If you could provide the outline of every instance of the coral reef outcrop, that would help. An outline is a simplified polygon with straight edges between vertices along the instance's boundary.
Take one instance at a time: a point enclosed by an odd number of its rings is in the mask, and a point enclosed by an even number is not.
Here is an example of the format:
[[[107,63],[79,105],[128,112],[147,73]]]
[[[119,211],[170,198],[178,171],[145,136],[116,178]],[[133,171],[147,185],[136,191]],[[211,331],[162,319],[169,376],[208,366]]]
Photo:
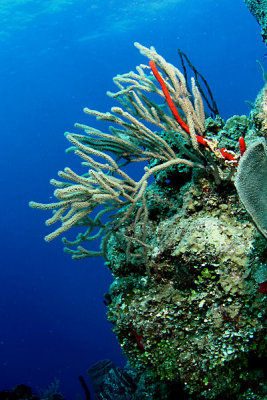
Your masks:
[[[98,255],[103,256],[114,277],[109,293],[105,295],[109,321],[130,364],[129,374],[136,385],[136,393],[131,394],[133,400],[140,400],[140,387],[147,400],[170,399],[171,389],[180,387],[186,399],[200,399],[263,400],[267,394],[263,365],[266,354],[265,338],[267,267],[266,215],[267,211],[265,172],[266,161],[260,159],[266,148],[266,111],[263,91],[250,116],[234,116],[224,123],[219,115],[207,117],[197,80],[192,79],[191,92],[183,74],[156,52],[153,47],[147,48],[137,43],[136,47],[149,59],[149,65],[140,65],[137,70],[113,78],[120,91],[108,95],[120,101],[122,107],[113,107],[110,114],[86,109],[86,113],[111,123],[109,134],[83,124],[75,124],[83,133],[66,133],[67,138],[72,144],[70,150],[82,158],[86,171],[81,176],[68,167],[59,172],[60,180],[53,179],[51,183],[57,188],[54,192],[57,202],[46,204],[31,202],[32,207],[44,210],[52,210],[54,215],[46,221],[48,226],[59,223],[45,239],[49,241],[74,227],[80,230],[73,240],[63,238],[66,250],[75,259]],[[131,165],[142,161],[147,163],[140,178],[133,179]],[[102,238],[99,253],[86,248],[90,242]],[[118,385],[128,375],[111,367],[119,381],[117,388],[124,391],[125,387]],[[256,156],[253,150],[259,140],[264,150]],[[110,363],[104,363],[101,367],[106,368]]]
[[[218,397],[236,399],[248,399],[248,389],[261,398],[264,388],[263,370],[259,366],[264,357],[264,338],[265,295],[260,291],[259,269],[266,274],[267,266],[267,245],[247,216],[235,193],[229,188],[219,192],[206,178],[201,177],[193,183],[186,184],[177,193],[173,192],[171,202],[168,190],[159,192],[155,186],[151,188],[149,196],[151,200],[151,218],[148,223],[147,232],[153,250],[148,252],[146,265],[126,259],[123,249],[125,245],[122,240],[114,236],[109,239],[109,259],[107,263],[116,278],[110,288],[111,303],[108,307],[108,318],[114,325],[114,330],[125,353],[133,368],[148,375],[155,380],[160,378],[163,382],[182,382],[191,394],[212,399]],[[153,203],[155,198],[163,203],[169,196],[169,208],[155,221]]]
[[[261,34],[262,34],[263,41],[267,44],[267,1],[265,0],[245,0],[246,3],[250,11],[257,20],[258,22],[261,26],[262,30]]]

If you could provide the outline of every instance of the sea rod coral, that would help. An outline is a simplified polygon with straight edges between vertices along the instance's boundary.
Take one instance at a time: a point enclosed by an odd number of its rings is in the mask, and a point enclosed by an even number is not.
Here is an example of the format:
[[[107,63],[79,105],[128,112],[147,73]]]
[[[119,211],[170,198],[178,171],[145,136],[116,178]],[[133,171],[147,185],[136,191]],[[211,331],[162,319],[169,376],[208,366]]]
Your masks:
[[[53,211],[53,216],[45,222],[50,226],[57,222],[57,228],[45,237],[48,242],[73,227],[80,231],[74,240],[64,239],[65,249],[75,260],[99,254],[103,256],[114,277],[114,281],[106,295],[109,321],[114,325],[114,331],[132,369],[128,371],[138,384],[133,400],[144,398],[144,392],[148,399],[169,399],[171,384],[177,383],[186,389],[192,398],[218,399],[264,399],[266,388],[261,362],[266,351],[264,339],[264,304],[267,275],[266,204],[265,200],[266,184],[262,167],[266,165],[266,132],[261,128],[264,105],[260,100],[250,116],[233,116],[225,123],[218,114],[214,119],[207,116],[196,80],[191,79],[191,88],[181,72],[159,55],[153,47],[148,48],[136,43],[136,48],[149,59],[148,65],[139,65],[136,70],[113,78],[119,91],[107,94],[120,102],[121,107],[114,107],[107,113],[86,109],[85,114],[110,123],[109,133],[104,133],[87,125],[75,124],[83,133],[65,133],[72,146],[68,149],[81,157],[85,173],[81,175],[68,168],[59,172],[60,180],[51,180],[57,202],[46,204],[31,202],[31,207]],[[130,175],[131,165],[146,162],[138,180]],[[89,241],[100,239],[101,249],[96,253],[87,247]]]
[[[191,100],[184,77],[178,69],[164,60],[153,48],[149,49],[136,43],[136,47],[151,60],[150,65],[163,90],[159,88],[152,76],[144,73],[150,68],[144,64],[137,68],[137,73],[133,72],[115,77],[114,81],[120,90],[116,93],[108,93],[108,95],[120,101],[125,108],[113,107],[110,114],[84,108],[85,113],[94,116],[98,119],[107,121],[116,125],[110,127],[110,133],[104,133],[91,127],[77,123],[75,126],[83,130],[83,134],[66,132],[66,137],[73,146],[67,150],[73,151],[84,160],[83,165],[90,170],[81,176],[67,168],[57,174],[66,181],[51,180],[51,184],[58,188],[53,193],[59,201],[54,203],[46,204],[30,202],[31,207],[54,211],[53,216],[45,222],[49,226],[59,221],[62,225],[45,237],[46,242],[51,240],[75,226],[86,227],[85,231],[79,234],[74,242],[63,239],[64,243],[70,246],[77,245],[77,250],[67,250],[77,259],[98,254],[82,247],[81,243],[93,240],[119,228],[131,215],[133,210],[138,206],[138,212],[136,216],[135,227],[143,226],[142,234],[135,232],[135,240],[145,246],[145,227],[147,215],[146,190],[150,176],[154,175],[159,171],[181,164],[193,168],[204,169],[208,175],[212,174],[217,184],[230,179],[236,168],[240,154],[231,150],[219,149],[217,141],[204,138],[205,128],[205,117],[203,103],[197,87],[192,79],[193,100]],[[144,174],[138,182],[133,179],[122,169],[128,163],[147,161],[150,166],[144,168]],[[174,117],[170,116],[164,104],[165,97]],[[147,94],[158,95],[159,101],[151,100]],[[155,132],[150,129],[151,124],[162,132]],[[186,122],[180,117],[177,109],[181,110]],[[170,140],[174,143],[176,151],[169,145]],[[109,221],[104,217],[111,214]],[[101,250],[98,255],[104,255]],[[162,77],[158,71],[162,70]]]

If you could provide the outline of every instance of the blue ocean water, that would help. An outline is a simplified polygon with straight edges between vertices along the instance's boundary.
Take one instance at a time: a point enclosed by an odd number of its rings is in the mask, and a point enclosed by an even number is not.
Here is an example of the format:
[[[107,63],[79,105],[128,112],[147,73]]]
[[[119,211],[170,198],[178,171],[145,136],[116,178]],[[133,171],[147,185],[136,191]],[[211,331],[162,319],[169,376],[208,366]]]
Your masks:
[[[56,176],[57,171],[67,166],[73,167],[79,163],[72,154],[63,153],[68,144],[62,133],[72,130],[75,122],[95,124],[93,120],[89,121],[82,111],[84,106],[106,112],[115,103],[106,96],[106,91],[114,89],[112,77],[135,68],[139,63],[146,62],[133,45],[135,40],[147,46],[153,45],[168,61],[178,64],[177,48],[181,48],[208,80],[223,119],[235,114],[247,114],[250,110],[245,100],[253,101],[263,84],[262,75],[256,60],[266,64],[263,57],[266,50],[260,35],[260,28],[246,7],[243,0],[94,0],[0,0],[0,62],[1,191],[0,316],[0,390],[9,389],[20,383],[28,384],[36,391],[49,385],[55,378],[59,379],[61,392],[69,400],[82,393],[77,377],[85,374],[87,368],[100,359],[109,358],[117,365],[123,366],[125,361],[110,325],[106,320],[103,296],[113,280],[102,259],[97,258],[74,261],[63,252],[60,238],[47,245],[42,238],[51,231],[43,224],[48,214],[28,208],[29,200],[49,202],[53,191],[48,179]]]

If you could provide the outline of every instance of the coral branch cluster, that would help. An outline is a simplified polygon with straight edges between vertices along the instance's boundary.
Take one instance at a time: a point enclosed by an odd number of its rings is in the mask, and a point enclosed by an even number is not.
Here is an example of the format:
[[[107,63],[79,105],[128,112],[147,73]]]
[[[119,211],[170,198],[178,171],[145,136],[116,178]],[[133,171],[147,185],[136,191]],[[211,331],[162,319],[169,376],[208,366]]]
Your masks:
[[[150,61],[149,64],[154,75],[160,84],[168,105],[174,117],[183,130],[189,134],[190,134],[190,130],[188,125],[183,121],[178,112],[178,111],[173,102],[169,92],[165,83],[158,71],[156,65],[154,61]],[[214,143],[206,139],[199,135],[196,135],[197,142],[201,144],[205,147],[209,147],[209,143],[211,149],[214,148]],[[222,156],[227,160],[234,161],[237,165],[237,161],[234,156],[234,155],[229,152],[224,148],[219,149]],[[240,137],[239,140],[240,154],[243,155],[246,148],[244,137]],[[193,79],[192,84],[194,91],[196,94],[197,88]],[[199,93],[197,92],[197,96],[200,97]],[[201,97],[199,102],[202,103]],[[202,106],[203,113],[204,111]]]
[[[56,187],[54,194],[58,202],[46,204],[30,202],[31,207],[53,211],[53,216],[45,222],[49,226],[57,222],[61,225],[45,237],[48,242],[75,226],[85,229],[83,233],[79,233],[75,240],[71,241],[64,238],[65,248],[75,259],[105,254],[105,243],[111,231],[117,231],[136,211],[131,240],[147,248],[145,227],[147,216],[146,191],[149,178],[159,172],[178,165],[205,170],[207,174],[212,174],[217,184],[225,180],[230,179],[237,166],[240,155],[218,147],[217,141],[204,138],[205,128],[205,116],[202,98],[193,78],[192,83],[193,100],[187,89],[185,78],[181,72],[157,53],[153,47],[147,48],[137,43],[135,45],[141,53],[149,58],[149,65],[137,66],[138,71],[116,76],[114,82],[120,90],[115,93],[108,92],[109,96],[118,100],[124,107],[113,107],[110,114],[84,108],[86,114],[111,123],[109,134],[86,125],[76,124],[84,133],[66,133],[66,137],[72,145],[67,151],[73,151],[83,160],[82,164],[88,170],[81,176],[68,167],[58,173],[61,180],[52,179],[51,184]],[[149,162],[139,180],[134,180],[124,169],[127,164],[142,161]],[[87,250],[83,244],[104,236],[102,248],[99,252]],[[152,71],[157,80],[150,74],[145,74],[147,70]],[[160,132],[152,130],[153,125]],[[161,89],[157,86],[157,81],[161,84]],[[243,141],[240,149],[245,147]],[[174,143],[175,151],[170,142]]]

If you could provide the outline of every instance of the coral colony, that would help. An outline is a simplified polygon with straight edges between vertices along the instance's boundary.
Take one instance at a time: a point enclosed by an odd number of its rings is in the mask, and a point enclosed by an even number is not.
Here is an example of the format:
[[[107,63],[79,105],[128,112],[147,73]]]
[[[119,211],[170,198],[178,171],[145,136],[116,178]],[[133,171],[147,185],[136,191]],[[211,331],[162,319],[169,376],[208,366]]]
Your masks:
[[[181,119],[177,110],[173,102],[167,87],[163,79],[159,73],[157,69],[156,65],[154,61],[150,61],[149,64],[154,75],[160,84],[165,97],[169,107],[174,117],[183,130],[190,135],[190,130],[188,125]],[[205,147],[214,148],[214,143],[206,139],[202,136],[196,135],[196,141]],[[236,162],[236,165],[238,165],[237,161],[234,155],[227,151],[224,148],[218,149],[224,159]],[[240,155],[242,156],[246,149],[245,141],[243,137],[240,137],[239,139]],[[195,85],[194,79],[191,85]]]
[[[54,194],[58,201],[50,204],[31,202],[31,207],[53,211],[53,216],[45,222],[48,226],[59,223],[56,229],[44,238],[49,241],[74,227],[80,232],[73,240],[64,238],[65,249],[75,260],[97,255],[103,256],[115,279],[106,295],[109,321],[113,323],[118,340],[130,364],[129,372],[137,384],[130,398],[137,399],[146,392],[147,398],[168,398],[172,385],[177,382],[196,398],[263,399],[266,388],[260,363],[264,353],[264,304],[267,276],[267,210],[266,87],[261,91],[249,116],[234,116],[225,123],[218,114],[213,119],[205,113],[202,90],[192,77],[190,90],[187,80],[182,72],[159,55],[153,47],[148,48],[136,43],[138,50],[149,59],[149,65],[140,65],[132,72],[116,76],[114,82],[120,90],[107,94],[121,103],[121,107],[114,107],[107,114],[85,108],[85,113],[111,124],[108,134],[86,125],[75,124],[83,133],[65,133],[72,146],[68,149],[82,158],[86,173],[79,175],[69,167],[58,173],[61,180],[50,180],[56,188]],[[127,165],[146,161],[142,176],[137,181],[129,175]],[[100,250],[96,252],[87,247],[90,241],[101,238]]]

